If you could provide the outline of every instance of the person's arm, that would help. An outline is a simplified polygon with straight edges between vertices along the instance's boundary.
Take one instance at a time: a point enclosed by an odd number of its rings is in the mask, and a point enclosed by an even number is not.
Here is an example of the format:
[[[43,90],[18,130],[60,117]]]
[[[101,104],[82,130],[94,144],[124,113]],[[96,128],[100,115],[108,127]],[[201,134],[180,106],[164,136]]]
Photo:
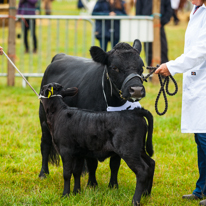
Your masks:
[[[0,45],[0,55],[4,54],[3,53],[3,49]]]
[[[97,2],[93,10],[92,15],[109,15],[109,12],[107,12],[103,11],[102,5],[103,7],[103,5],[98,2]]]
[[[125,10],[125,5],[124,7],[125,3],[126,2],[122,2],[122,5],[121,3],[122,8],[120,9],[115,9],[116,16],[117,15],[127,15],[126,11]]]
[[[157,74],[158,73],[163,75],[167,73],[167,67],[169,72],[173,77],[176,73],[183,73],[192,69],[198,66],[199,66],[206,61],[206,16],[205,19],[203,21],[204,23],[198,33],[199,33],[199,36],[193,38],[197,38],[197,40],[194,46],[193,45],[187,53],[183,53],[181,56],[174,60],[170,61],[165,64],[163,64],[157,69],[155,73]]]
[[[120,14],[117,13],[117,15],[127,15],[125,7],[127,6],[125,6],[126,4],[123,0],[122,3],[121,6],[122,4],[122,9],[120,10]]]

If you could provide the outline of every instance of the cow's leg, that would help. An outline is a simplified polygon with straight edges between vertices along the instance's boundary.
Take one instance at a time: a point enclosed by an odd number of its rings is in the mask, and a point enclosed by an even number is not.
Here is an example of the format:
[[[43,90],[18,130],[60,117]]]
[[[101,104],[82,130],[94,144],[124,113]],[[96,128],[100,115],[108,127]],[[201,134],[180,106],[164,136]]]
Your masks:
[[[109,185],[109,187],[113,188],[114,187],[118,188],[118,183],[117,178],[118,172],[120,165],[121,159],[119,155],[114,155],[116,156],[112,156],[110,159],[110,163],[111,175]]]
[[[84,163],[84,158],[75,158],[73,173],[74,179],[74,186],[73,193],[75,194],[79,192],[81,188],[80,181],[82,171]]]
[[[41,145],[42,162],[42,166],[39,176],[40,178],[44,178],[47,176],[44,174],[49,174],[49,170],[48,166],[49,156],[52,146],[52,138],[45,122],[44,121],[41,125],[42,132]]]
[[[64,188],[63,195],[61,196],[69,195],[70,193],[70,183],[73,170],[73,163],[76,161],[72,161],[74,160],[69,156],[68,152],[64,151],[63,155],[60,151],[60,153],[62,158],[63,166],[63,172],[64,184]]]
[[[148,165],[144,162],[142,158],[140,158],[132,156],[132,157],[128,158],[130,157],[123,158],[129,167],[136,175],[136,186],[135,193],[133,197],[133,201],[132,201],[134,206],[139,206],[140,204],[141,197],[143,193],[145,190],[145,186],[146,186],[149,173],[149,169]]]
[[[98,164],[98,163],[97,159],[93,158],[86,158],[88,170],[89,173],[88,186],[92,186],[96,187],[94,186],[98,185],[97,181],[96,180],[96,171]]]
[[[146,189],[144,193],[144,195],[150,195],[151,193],[153,181],[154,174],[155,168],[155,161],[151,158],[144,152],[141,156],[146,163],[149,167],[149,171],[148,184]]]

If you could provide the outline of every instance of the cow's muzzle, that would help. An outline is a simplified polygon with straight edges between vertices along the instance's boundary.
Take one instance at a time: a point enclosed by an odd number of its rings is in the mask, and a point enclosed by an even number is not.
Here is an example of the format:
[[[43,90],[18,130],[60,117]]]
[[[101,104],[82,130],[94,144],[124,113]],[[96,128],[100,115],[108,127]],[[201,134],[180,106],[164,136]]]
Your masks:
[[[145,97],[145,90],[143,86],[133,86],[135,87],[130,87],[129,90],[130,95],[131,95],[130,99],[132,99],[134,101],[138,101],[142,98]],[[139,78],[142,84],[143,82],[143,76],[135,73],[131,73],[131,74],[127,76],[122,85],[121,92],[125,86],[127,82],[134,78]]]
[[[132,99],[135,100],[139,100],[145,96],[145,92],[144,87],[140,86],[136,86],[138,87],[131,87],[130,90],[129,94],[130,93]]]

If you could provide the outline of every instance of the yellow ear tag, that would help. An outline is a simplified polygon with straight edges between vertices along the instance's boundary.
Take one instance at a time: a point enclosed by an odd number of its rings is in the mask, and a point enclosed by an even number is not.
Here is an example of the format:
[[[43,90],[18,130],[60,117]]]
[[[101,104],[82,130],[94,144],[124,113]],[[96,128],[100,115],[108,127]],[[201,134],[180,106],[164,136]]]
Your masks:
[[[53,87],[51,87],[51,91],[49,91],[48,97],[49,99],[52,94],[53,96]]]

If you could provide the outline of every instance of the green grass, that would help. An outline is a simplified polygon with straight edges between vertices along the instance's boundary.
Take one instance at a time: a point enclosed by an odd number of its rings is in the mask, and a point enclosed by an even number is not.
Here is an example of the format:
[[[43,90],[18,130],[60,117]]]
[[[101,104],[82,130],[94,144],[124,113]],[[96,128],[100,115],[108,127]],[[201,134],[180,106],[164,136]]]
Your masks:
[[[63,191],[63,181],[62,164],[58,167],[50,165],[50,174],[46,179],[42,180],[38,178],[41,165],[41,158],[40,149],[41,133],[38,115],[39,100],[30,88],[22,88],[20,78],[16,78],[16,83],[15,87],[10,87],[6,86],[7,81],[5,77],[0,77],[0,141],[1,145],[0,150],[0,206],[41,205],[58,205],[94,206],[98,205],[119,206],[131,205],[132,198],[134,194],[136,180],[133,173],[122,160],[118,176],[119,184],[119,189],[109,189],[108,186],[110,174],[109,167],[109,160],[99,164],[97,171],[97,179],[99,186],[95,190],[86,186],[88,177],[87,175],[81,178],[82,189],[81,194],[62,199],[61,195]],[[186,201],[181,199],[182,195],[191,193],[195,187],[195,184],[198,177],[196,147],[193,136],[193,134],[182,134],[180,130],[181,107],[182,85],[182,74],[174,76],[178,83],[179,89],[178,94],[172,97],[168,97],[169,105],[168,112],[163,116],[158,116],[155,112],[154,105],[155,99],[159,90],[159,85],[154,85],[150,82],[145,84],[147,94],[145,98],[141,100],[142,106],[151,111],[154,116],[154,129],[153,140],[155,153],[153,158],[156,162],[156,167],[152,192],[151,196],[146,198],[144,196],[141,201],[142,205],[155,206],[165,205],[172,206],[198,205],[198,201]],[[169,58],[174,59],[183,52],[183,48],[184,34],[186,26],[186,22],[181,22],[181,26],[175,27],[170,23],[166,28],[169,46]],[[39,91],[41,78],[29,78],[29,81],[38,93]],[[161,97],[159,107],[161,111],[165,105]],[[39,63],[34,60],[34,68]],[[72,180],[71,188],[73,188],[73,178]],[[170,89],[174,89],[172,85]]]

